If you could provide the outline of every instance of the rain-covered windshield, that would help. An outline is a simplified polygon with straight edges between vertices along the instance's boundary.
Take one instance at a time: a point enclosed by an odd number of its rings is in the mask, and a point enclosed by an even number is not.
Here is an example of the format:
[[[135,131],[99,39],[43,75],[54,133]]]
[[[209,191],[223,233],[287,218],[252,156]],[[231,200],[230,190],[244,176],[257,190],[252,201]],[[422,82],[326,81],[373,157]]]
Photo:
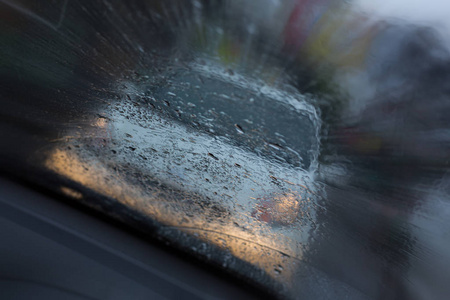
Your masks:
[[[449,90],[450,60],[445,24],[417,20],[374,10],[368,1],[309,0],[125,1],[56,1],[0,0],[0,104],[0,173],[48,189],[120,221],[239,278],[246,283],[258,285],[283,298],[320,299],[443,299],[450,291],[445,279],[450,275],[450,221],[448,162],[450,158]]]

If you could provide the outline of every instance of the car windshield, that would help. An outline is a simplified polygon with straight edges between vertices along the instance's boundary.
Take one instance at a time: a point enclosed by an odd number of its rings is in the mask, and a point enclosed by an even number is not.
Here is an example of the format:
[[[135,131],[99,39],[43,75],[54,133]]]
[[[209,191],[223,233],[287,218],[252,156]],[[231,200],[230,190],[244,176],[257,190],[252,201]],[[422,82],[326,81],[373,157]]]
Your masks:
[[[0,84],[0,172],[99,212],[251,284],[259,286],[282,298],[331,299],[409,299],[415,294],[419,299],[444,298],[450,291],[445,279],[450,275],[449,238],[448,169],[450,137],[448,81],[450,66],[446,26],[432,16],[426,21],[392,13],[403,7],[378,9],[366,1],[309,0],[126,1],[58,1],[0,0]]]

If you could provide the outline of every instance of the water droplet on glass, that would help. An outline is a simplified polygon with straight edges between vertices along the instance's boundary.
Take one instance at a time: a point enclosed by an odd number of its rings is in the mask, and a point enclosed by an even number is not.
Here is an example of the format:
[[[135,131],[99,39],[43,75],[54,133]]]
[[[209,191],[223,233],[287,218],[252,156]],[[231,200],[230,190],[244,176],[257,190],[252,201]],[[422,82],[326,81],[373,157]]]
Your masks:
[[[243,129],[239,124],[235,124],[235,127],[238,133],[240,134],[244,134],[244,130]]]

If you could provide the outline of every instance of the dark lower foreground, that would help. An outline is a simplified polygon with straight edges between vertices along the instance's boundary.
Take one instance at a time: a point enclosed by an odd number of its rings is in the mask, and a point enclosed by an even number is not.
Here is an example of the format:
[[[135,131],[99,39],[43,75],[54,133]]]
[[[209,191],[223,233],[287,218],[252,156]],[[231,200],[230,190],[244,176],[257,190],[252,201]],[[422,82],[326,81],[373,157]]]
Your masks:
[[[189,260],[189,256],[168,252],[117,226],[60,202],[3,178],[0,181],[1,198],[0,203],[0,237],[2,241],[0,248],[0,285],[2,299],[160,299],[209,299],[213,298],[228,299],[257,299],[271,295],[249,286],[244,287],[233,280]]]
[[[178,297],[193,299],[215,296],[226,299],[233,297],[246,299],[254,295],[242,292],[239,287],[209,272],[205,273],[196,266],[174,259],[171,255],[140,241],[127,233],[119,233],[101,220],[96,220],[63,204],[47,198],[6,180],[2,180],[2,252],[2,282],[5,299],[20,299],[34,294],[43,295],[40,299],[119,299],[131,295],[136,299]],[[320,218],[325,225],[318,230],[303,261],[297,264],[291,296],[298,299],[444,299],[447,292],[444,278],[434,277],[442,273],[432,267],[441,264],[440,269],[445,271],[445,241],[433,243],[436,257],[432,258],[424,249],[428,246],[423,244],[423,226],[408,229],[409,246],[401,243],[383,240],[384,234],[380,230],[390,230],[384,224],[373,221],[377,217],[365,195],[329,188],[328,192],[333,193],[335,202],[327,210],[327,223]],[[410,220],[411,224],[420,224],[419,220]],[[254,290],[256,298],[260,297],[259,291]],[[428,286],[431,280],[434,288]]]

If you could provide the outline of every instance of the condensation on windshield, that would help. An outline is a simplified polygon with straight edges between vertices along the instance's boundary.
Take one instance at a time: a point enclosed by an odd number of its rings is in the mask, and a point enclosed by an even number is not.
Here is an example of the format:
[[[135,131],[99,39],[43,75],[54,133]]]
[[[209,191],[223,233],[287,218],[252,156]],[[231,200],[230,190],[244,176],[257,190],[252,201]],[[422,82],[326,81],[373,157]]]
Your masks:
[[[449,119],[448,82],[450,58],[442,32],[430,26],[373,13],[355,2],[334,0],[188,1],[61,1],[1,0],[0,71],[2,82],[1,138],[9,144],[0,147],[0,167],[5,172],[32,181],[116,219],[246,281],[263,287],[282,298],[305,299],[442,299],[450,292],[445,280],[450,273],[448,203]]]

